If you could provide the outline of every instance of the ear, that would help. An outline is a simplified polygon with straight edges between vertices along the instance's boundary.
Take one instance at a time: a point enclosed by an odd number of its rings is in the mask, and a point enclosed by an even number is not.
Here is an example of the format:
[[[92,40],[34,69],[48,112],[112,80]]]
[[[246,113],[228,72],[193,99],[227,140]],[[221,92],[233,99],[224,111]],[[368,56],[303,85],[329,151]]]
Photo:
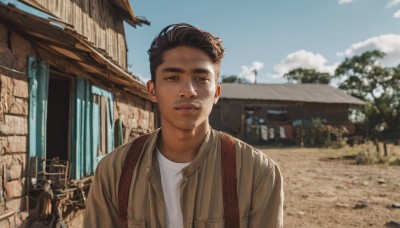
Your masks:
[[[155,85],[153,81],[151,80],[150,79],[147,83],[147,89],[148,95],[151,101],[155,103],[158,103],[158,100],[156,96]]]
[[[218,101],[220,96],[221,88],[219,83],[218,82],[214,97],[214,103],[215,105]]]

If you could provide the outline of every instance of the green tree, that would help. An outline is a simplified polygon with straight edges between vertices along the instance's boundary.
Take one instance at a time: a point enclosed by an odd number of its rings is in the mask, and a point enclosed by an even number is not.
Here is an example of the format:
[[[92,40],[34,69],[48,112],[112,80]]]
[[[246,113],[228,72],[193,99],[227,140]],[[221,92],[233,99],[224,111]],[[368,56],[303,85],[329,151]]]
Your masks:
[[[283,76],[290,81],[288,82],[307,84],[306,83],[312,84],[310,83],[317,84],[328,84],[330,81],[332,77],[329,73],[321,72],[316,71],[315,69],[297,68],[290,71]]]
[[[249,83],[248,80],[247,80],[236,75],[231,75],[229,76],[221,76],[222,80],[222,82],[227,83]]]
[[[378,51],[368,51],[362,54],[347,58],[338,67],[335,72],[335,77],[339,78],[341,81],[339,88],[344,90],[348,93],[370,103],[364,108],[364,112],[370,123],[371,130],[376,130],[380,126],[384,126],[389,132],[400,131],[400,65],[396,67],[384,67],[379,63],[385,55],[383,52]]]

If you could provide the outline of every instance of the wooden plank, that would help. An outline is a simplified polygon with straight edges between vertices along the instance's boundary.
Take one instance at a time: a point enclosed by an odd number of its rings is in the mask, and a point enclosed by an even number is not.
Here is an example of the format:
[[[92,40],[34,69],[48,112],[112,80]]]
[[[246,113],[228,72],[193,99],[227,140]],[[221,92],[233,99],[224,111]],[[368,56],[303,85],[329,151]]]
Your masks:
[[[83,35],[89,38],[88,33],[89,33],[90,23],[89,17],[90,19],[89,10],[89,6],[90,0],[86,0],[88,1],[83,1],[82,8],[82,35]]]
[[[75,22],[77,27],[77,31],[81,34],[83,34],[83,30],[82,21],[83,13],[81,7],[83,6],[76,4],[78,3],[73,4],[75,5],[74,10],[75,8]]]
[[[55,0],[56,2],[56,7],[55,11],[57,15],[61,15],[59,17],[63,20],[67,21],[67,22],[69,21],[65,20],[64,13],[63,15],[61,8],[62,10],[63,6],[62,2],[59,1],[61,0]]]
[[[91,31],[91,32],[93,36],[93,41],[97,47],[99,47],[98,36],[99,36],[98,29],[98,0],[94,1],[93,0],[92,9],[92,17],[94,21],[92,30]]]
[[[87,18],[87,22],[86,27],[87,25],[87,30],[85,36],[91,41],[93,41],[93,36],[91,32],[94,27],[94,22],[92,16],[93,16],[92,9],[93,0],[88,0],[88,5],[87,14],[85,15],[89,16]]]
[[[68,0],[61,1],[62,3],[62,5],[60,11],[61,11],[63,15],[63,19],[75,26],[74,27],[75,29],[76,24],[74,20],[74,9],[72,1]]]
[[[101,70],[97,67],[95,67],[91,65],[86,64],[82,62],[78,62],[78,64],[82,66],[82,67],[86,69],[86,71],[97,74],[105,74],[105,72]]]
[[[36,0],[41,4],[56,15],[62,20],[74,26],[75,30],[80,34],[88,38],[88,40],[94,43],[96,47],[103,49],[107,52],[109,56],[125,69],[127,64],[126,56],[126,43],[124,35],[123,21],[121,15],[121,9],[116,10],[115,6],[111,4],[109,0],[77,0],[73,1],[69,0]]]
[[[40,56],[43,56],[48,62],[48,63],[54,67],[61,69],[64,71],[70,73],[68,74],[79,76],[104,87],[110,87],[110,81],[103,77],[95,77],[86,71],[80,66],[76,66],[74,62],[73,61],[69,61],[62,58],[55,58],[56,55],[48,51],[43,49],[39,49]],[[120,83],[128,87],[131,87],[133,86],[131,82],[124,81],[122,80],[117,80],[119,81],[114,81],[114,83]],[[138,92],[131,92],[139,96],[145,97],[145,95],[139,94],[140,90],[139,89]],[[136,91],[133,88],[132,89],[132,91]],[[104,75],[104,72],[103,74],[100,75]]]
[[[51,45],[49,45],[47,46],[53,49],[62,55],[66,56],[73,59],[80,61],[84,61],[81,56],[78,55],[73,52],[63,48]],[[46,46],[43,46],[40,44],[43,48],[46,48]]]
[[[93,11],[93,18],[95,22],[95,26],[91,32],[94,33],[95,39],[94,41],[96,46],[99,47],[101,47],[99,37],[100,36],[102,35],[99,32],[99,28],[101,21],[99,19],[99,0],[97,0],[96,3],[94,3],[92,7]]]
[[[76,19],[77,14],[76,10],[77,6],[76,2],[72,2],[71,0],[67,1],[69,0],[65,1],[69,6],[69,8],[64,9],[64,13],[65,12],[67,16],[69,21],[71,21],[71,24],[73,24],[76,31],[80,34],[82,34],[80,30],[79,31],[80,27]]]
[[[101,40],[100,47],[104,49],[110,56],[110,51],[112,51],[108,49],[106,45],[106,35],[107,21],[110,20],[110,15],[107,15],[106,12],[105,7],[106,9],[106,1],[102,0],[101,0],[99,14],[99,19],[100,25],[99,30],[101,34]],[[105,18],[103,17],[106,16]]]
[[[118,22],[117,37],[118,42],[116,45],[118,46],[119,60],[121,67],[124,67],[122,68],[127,69],[128,64],[127,55],[127,51],[126,40],[125,38],[123,24],[119,22]],[[118,27],[122,27],[122,29],[120,28],[118,28]]]
[[[118,47],[117,49],[118,61],[121,67],[122,67],[125,69],[127,69],[127,49],[126,45],[124,28],[123,21],[122,17],[120,15],[116,15],[115,20],[115,29],[116,41],[118,41],[114,44]]]

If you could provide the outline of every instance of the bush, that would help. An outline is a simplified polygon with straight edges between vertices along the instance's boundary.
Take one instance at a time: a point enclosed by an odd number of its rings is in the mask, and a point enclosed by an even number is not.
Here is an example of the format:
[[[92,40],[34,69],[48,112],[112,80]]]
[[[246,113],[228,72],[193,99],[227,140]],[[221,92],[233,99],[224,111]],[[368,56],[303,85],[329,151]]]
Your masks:
[[[366,143],[357,147],[359,151],[357,156],[355,160],[356,164],[377,164],[377,163],[381,164],[396,165],[400,165],[400,147],[394,144],[389,144],[386,146],[390,149],[388,149],[388,155],[386,156],[383,155],[381,149],[378,154],[378,152],[376,146],[373,142],[369,141],[366,142]],[[378,143],[378,147],[383,147],[382,144],[384,143]]]
[[[323,146],[328,147],[339,148],[343,147],[346,143],[346,139],[344,137],[348,132],[344,126],[334,126],[324,123],[324,121],[319,118],[317,118],[310,121],[303,120],[302,122],[303,124],[295,129],[296,135],[296,140],[300,145],[302,141],[304,145],[309,146]]]

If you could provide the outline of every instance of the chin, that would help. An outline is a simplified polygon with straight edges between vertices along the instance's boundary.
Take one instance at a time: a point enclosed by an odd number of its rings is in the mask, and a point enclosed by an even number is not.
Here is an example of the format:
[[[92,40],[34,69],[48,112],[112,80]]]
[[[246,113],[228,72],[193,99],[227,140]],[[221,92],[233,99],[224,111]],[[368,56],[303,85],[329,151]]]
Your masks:
[[[188,118],[182,118],[181,116],[177,116],[165,118],[165,116],[161,116],[161,127],[165,127],[170,128],[168,127],[174,128],[178,130],[194,130],[198,128],[208,127],[209,123],[208,122],[208,118],[200,118],[196,117]]]
[[[183,124],[179,124],[175,125],[180,129],[185,130],[192,130],[196,129],[199,125],[198,124],[190,123],[187,123]]]
[[[183,121],[185,122],[176,123],[175,126],[180,129],[185,130],[193,130],[197,128],[202,127],[205,125],[209,126],[208,125],[208,123],[204,122],[192,121],[188,122],[190,121]]]

